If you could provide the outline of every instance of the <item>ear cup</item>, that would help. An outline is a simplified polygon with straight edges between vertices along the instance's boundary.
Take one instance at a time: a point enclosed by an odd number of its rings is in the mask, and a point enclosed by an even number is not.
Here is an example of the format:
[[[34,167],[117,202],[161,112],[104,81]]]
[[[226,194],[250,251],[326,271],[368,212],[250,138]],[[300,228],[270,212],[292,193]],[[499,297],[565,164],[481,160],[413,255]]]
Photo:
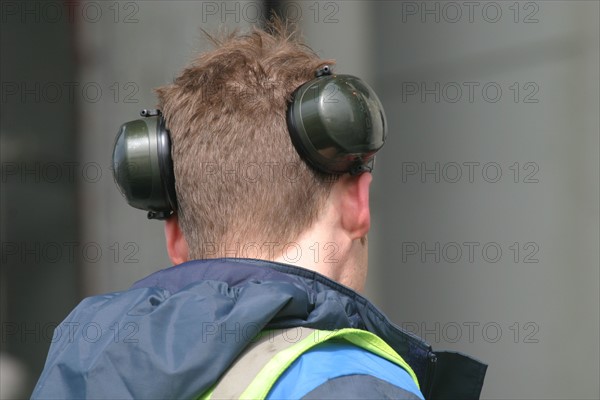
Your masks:
[[[176,209],[177,205],[176,199],[173,168],[170,149],[171,147],[169,133],[165,126],[165,122],[158,110],[143,110],[142,114],[145,118],[129,122],[122,125],[117,136],[113,152],[113,175],[117,185],[129,204],[136,208],[149,211],[148,218],[164,219],[171,215]]]
[[[325,75],[317,78],[299,87],[294,93],[287,111],[287,124],[294,145],[302,157],[312,166],[322,172],[331,174],[358,173],[370,170],[374,155],[384,144],[387,133],[386,119],[382,104],[373,90],[364,82],[358,78],[350,75]]]

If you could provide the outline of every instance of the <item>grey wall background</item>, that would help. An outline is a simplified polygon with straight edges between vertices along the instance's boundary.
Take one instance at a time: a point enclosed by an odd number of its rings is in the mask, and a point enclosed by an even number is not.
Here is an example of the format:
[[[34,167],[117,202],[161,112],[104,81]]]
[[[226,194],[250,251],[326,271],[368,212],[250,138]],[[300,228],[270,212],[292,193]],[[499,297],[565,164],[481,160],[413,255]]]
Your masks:
[[[82,295],[78,282],[80,275],[79,262],[73,251],[79,242],[78,203],[78,181],[69,169],[75,170],[78,162],[77,149],[79,140],[75,126],[76,103],[60,93],[77,80],[75,55],[71,40],[74,34],[71,25],[38,18],[35,10],[30,16],[29,22],[18,14],[10,19],[6,7],[12,5],[17,9],[19,4],[15,2],[3,2],[0,6],[0,155],[1,159],[0,226],[0,398],[27,397],[42,368],[54,327],[62,320]]]
[[[338,59],[338,71],[358,75],[374,85],[386,108],[390,127],[389,140],[378,159],[372,195],[373,221],[368,295],[398,324],[421,335],[436,348],[463,351],[490,363],[483,398],[538,399],[599,398],[599,161],[599,3],[594,1],[476,2],[307,1],[282,3],[279,8],[299,20],[308,43],[323,57]],[[261,2],[141,1],[103,2],[72,3],[69,13],[63,2],[7,2],[15,7],[2,9],[2,291],[1,388],[19,386],[19,367],[28,375],[23,391],[27,394],[41,370],[49,341],[48,328],[61,321],[82,296],[124,289],[150,272],[169,266],[160,223],[146,221],[144,213],[130,210],[114,187],[110,169],[110,155],[117,127],[156,101],[151,89],[170,81],[197,52],[208,48],[198,27],[214,32],[219,26],[247,28],[265,12]],[[51,179],[51,163],[58,163],[63,175],[59,181]],[[21,171],[38,162],[38,171],[24,176]],[[44,4],[53,4],[64,13],[60,19]],[[62,97],[53,96],[53,83],[62,89]],[[73,96],[66,95],[70,86],[76,85]]]
[[[490,363],[484,398],[598,398],[598,265],[598,110],[599,81],[598,76],[598,3],[545,1],[534,3],[483,3],[474,9],[472,24],[465,15],[455,23],[450,3],[417,3],[421,15],[413,16],[406,4],[378,2],[374,15],[380,29],[373,54],[377,64],[377,82],[384,102],[390,110],[391,144],[381,157],[379,190],[381,239],[376,246],[383,255],[382,307],[402,324],[423,336],[436,347],[468,352]],[[434,14],[422,15],[424,9],[434,10],[437,5],[441,13],[437,23]],[[565,364],[579,366],[565,374]],[[433,172],[439,165],[439,184]],[[473,165],[472,184],[468,166]]]

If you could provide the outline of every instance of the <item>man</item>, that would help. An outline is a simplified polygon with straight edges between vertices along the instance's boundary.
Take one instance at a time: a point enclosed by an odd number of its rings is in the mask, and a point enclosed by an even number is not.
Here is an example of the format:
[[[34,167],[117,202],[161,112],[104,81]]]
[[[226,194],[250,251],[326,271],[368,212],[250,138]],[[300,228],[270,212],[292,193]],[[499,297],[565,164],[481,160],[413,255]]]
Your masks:
[[[257,29],[246,35],[232,35],[215,41],[216,49],[199,56],[172,84],[158,89],[160,113],[144,112],[155,117],[159,138],[170,136],[175,189],[165,189],[168,208],[148,215],[165,218],[167,252],[175,267],[162,270],[136,283],[130,290],[85,299],[56,330],[75,325],[82,329],[53,343],[33,398],[272,398],[415,398],[456,395],[473,398],[479,395],[486,367],[460,355],[434,354],[426,343],[392,325],[383,314],[356,292],[363,290],[367,272],[367,234],[370,228],[369,191],[372,176],[360,158],[348,174],[315,167],[299,147],[290,107],[296,89],[320,76],[331,75],[332,60],[321,60],[280,22],[275,21],[269,32]],[[374,95],[364,88],[364,98],[357,103],[361,110],[371,107]],[[348,96],[361,96],[361,83],[350,76],[343,84],[357,89]],[[88,326],[99,326],[103,334],[91,341],[85,331]],[[366,129],[376,129],[377,119],[369,117]],[[339,98],[319,97],[321,102],[339,103]],[[124,128],[115,149],[116,158],[124,132]],[[136,190],[123,189],[128,197]]]

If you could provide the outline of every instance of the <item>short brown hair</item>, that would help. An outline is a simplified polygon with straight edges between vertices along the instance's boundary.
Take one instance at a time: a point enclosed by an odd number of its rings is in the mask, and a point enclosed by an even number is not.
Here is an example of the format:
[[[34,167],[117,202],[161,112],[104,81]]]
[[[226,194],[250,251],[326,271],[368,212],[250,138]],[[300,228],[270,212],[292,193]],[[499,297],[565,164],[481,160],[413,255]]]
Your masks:
[[[301,41],[294,27],[274,18],[266,30],[254,28],[247,34],[232,33],[219,38],[210,37],[216,48],[200,55],[169,85],[157,88],[159,103],[172,136],[172,148],[178,205],[179,223],[189,246],[191,258],[236,257],[274,258],[281,254],[281,247],[290,243],[315,222],[331,189],[332,179],[314,170],[301,160],[293,146],[286,126],[286,109],[292,93],[298,86],[314,78],[317,69],[335,62],[321,59]],[[272,252],[265,256],[266,243]]]

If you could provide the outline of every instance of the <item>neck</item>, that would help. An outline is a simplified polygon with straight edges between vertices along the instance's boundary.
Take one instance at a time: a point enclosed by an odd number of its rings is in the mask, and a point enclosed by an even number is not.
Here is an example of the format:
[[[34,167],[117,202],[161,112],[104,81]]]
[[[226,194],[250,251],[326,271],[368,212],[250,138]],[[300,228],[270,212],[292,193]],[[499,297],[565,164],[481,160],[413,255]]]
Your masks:
[[[367,245],[366,238],[354,240],[337,240],[315,231],[311,231],[292,243],[288,243],[282,250],[281,254],[275,261],[300,267],[317,272],[330,278],[359,292],[363,291],[366,278],[367,266]]]

